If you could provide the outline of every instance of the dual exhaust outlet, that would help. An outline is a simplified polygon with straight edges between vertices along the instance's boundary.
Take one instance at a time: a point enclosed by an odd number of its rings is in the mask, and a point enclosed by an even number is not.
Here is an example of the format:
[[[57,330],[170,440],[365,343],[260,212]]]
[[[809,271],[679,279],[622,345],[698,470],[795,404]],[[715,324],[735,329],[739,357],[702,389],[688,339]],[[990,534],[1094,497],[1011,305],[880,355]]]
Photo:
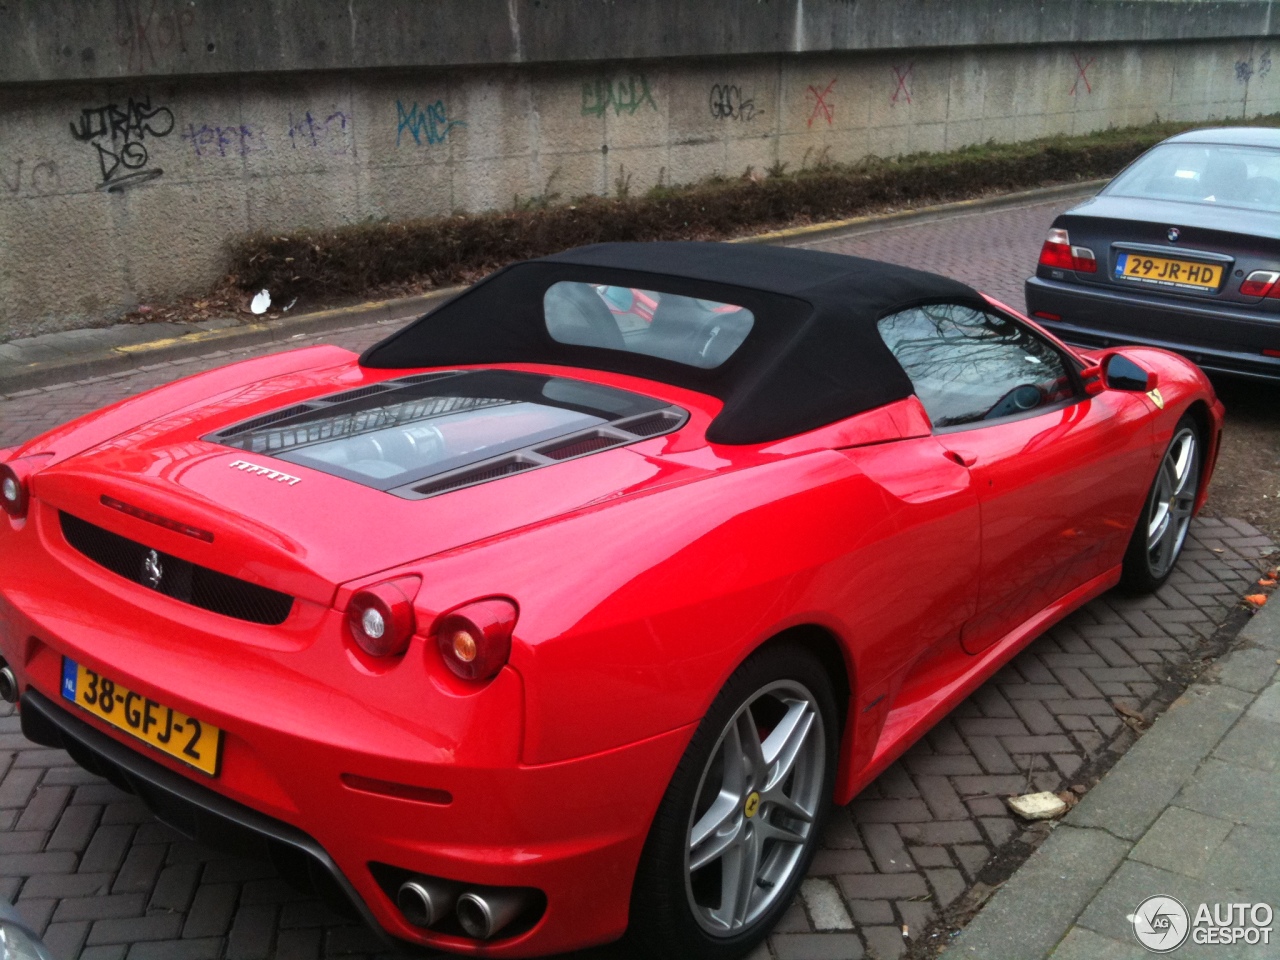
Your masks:
[[[460,884],[436,878],[417,876],[402,883],[397,892],[397,905],[408,922],[419,927],[432,927],[449,917],[451,913],[468,936],[482,940],[491,939],[511,923],[532,904],[535,894],[532,890],[517,888],[466,889]]]
[[[10,703],[15,703],[18,699],[18,683],[12,670],[4,660],[0,657],[0,700]]]

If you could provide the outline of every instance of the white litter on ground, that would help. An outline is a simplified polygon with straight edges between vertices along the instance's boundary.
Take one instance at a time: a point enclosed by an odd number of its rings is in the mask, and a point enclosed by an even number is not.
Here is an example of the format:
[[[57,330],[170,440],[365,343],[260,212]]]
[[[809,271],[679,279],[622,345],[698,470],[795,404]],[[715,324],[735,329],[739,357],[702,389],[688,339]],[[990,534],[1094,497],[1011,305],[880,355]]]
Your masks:
[[[1048,791],[1013,797],[1006,799],[1007,804],[1014,813],[1027,820],[1046,820],[1058,817],[1068,809],[1067,804],[1053,793]]]

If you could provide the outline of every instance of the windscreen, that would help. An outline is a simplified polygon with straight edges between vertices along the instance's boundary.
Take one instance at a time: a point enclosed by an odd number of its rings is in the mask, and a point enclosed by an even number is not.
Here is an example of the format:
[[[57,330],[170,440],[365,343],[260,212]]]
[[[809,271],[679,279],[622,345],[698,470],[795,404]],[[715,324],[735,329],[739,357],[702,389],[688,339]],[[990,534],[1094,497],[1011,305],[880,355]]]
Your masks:
[[[1118,177],[1103,191],[1104,195],[1190,202],[1275,212],[1280,210],[1280,151],[1264,147],[1190,143],[1170,143],[1156,147],[1138,160]]]
[[[542,300],[547,331],[558,343],[609,348],[652,356],[703,369],[719,367],[740,347],[755,323],[752,311],[737,305],[638,288],[562,280],[549,286]]]

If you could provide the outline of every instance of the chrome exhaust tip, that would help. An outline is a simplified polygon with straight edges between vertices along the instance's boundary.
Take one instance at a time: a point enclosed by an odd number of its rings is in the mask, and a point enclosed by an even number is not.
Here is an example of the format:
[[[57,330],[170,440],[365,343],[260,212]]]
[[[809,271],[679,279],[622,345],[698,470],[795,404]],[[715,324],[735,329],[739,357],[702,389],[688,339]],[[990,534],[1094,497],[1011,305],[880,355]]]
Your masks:
[[[469,891],[458,898],[456,908],[457,919],[467,934],[473,938],[485,940],[492,938],[521,914],[532,903],[533,891],[520,889],[502,889],[485,892]]]
[[[458,899],[458,887],[454,884],[439,879],[419,876],[404,882],[397,890],[396,904],[408,922],[419,927],[431,927],[448,916]]]
[[[16,677],[10,667],[6,664],[0,667],[0,700],[10,703],[15,703],[18,699],[18,685]]]

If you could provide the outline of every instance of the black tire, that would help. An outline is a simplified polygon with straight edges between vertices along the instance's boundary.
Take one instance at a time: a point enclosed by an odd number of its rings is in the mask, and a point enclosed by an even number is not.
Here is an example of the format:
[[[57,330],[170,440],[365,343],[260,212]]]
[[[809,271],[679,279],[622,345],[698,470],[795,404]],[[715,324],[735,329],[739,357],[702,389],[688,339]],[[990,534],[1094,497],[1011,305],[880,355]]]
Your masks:
[[[1191,518],[1190,514],[1202,477],[1204,443],[1200,428],[1195,419],[1189,414],[1181,418],[1175,428],[1169,445],[1164,453],[1127,548],[1122,567],[1121,588],[1129,594],[1144,594],[1156,591],[1167,581],[1175,566],[1184,544]],[[1171,554],[1151,547],[1152,523],[1162,505],[1169,506],[1170,515],[1177,513],[1175,530],[1180,527],[1175,543],[1164,544]],[[1187,438],[1191,441],[1190,461],[1187,465],[1187,486],[1179,490],[1171,490],[1168,486],[1171,461],[1176,461]],[[1171,492],[1178,503],[1175,508],[1169,498]]]
[[[626,955],[653,960],[735,960],[748,954],[763,940],[792,902],[809,867],[830,808],[840,736],[839,717],[830,676],[813,653],[796,644],[781,642],[761,649],[745,661],[729,679],[696,730],[674,774],[651,827],[639,864],[632,895]],[[690,839],[696,821],[710,814],[706,799],[724,777],[732,739],[743,724],[754,725],[767,750],[772,732],[782,737],[791,717],[796,729],[809,717],[809,709],[821,722],[812,721],[804,740],[804,767],[798,760],[777,785],[812,798],[812,821],[806,824],[763,799],[772,793],[747,787],[747,800],[736,820],[742,824],[745,845],[754,840],[762,851],[758,875],[753,868],[744,903],[749,907],[755,895],[767,900],[740,928],[708,932],[706,925],[714,920],[697,901],[706,894],[708,870],[727,871],[727,857],[691,871]],[[759,839],[777,823],[804,841]],[[733,811],[721,785],[714,801]],[[709,883],[729,883],[720,871]],[[761,768],[776,773],[782,767],[765,763]],[[771,726],[768,716],[788,711]],[[755,795],[755,812],[747,812]],[[776,885],[764,875],[778,876]]]

